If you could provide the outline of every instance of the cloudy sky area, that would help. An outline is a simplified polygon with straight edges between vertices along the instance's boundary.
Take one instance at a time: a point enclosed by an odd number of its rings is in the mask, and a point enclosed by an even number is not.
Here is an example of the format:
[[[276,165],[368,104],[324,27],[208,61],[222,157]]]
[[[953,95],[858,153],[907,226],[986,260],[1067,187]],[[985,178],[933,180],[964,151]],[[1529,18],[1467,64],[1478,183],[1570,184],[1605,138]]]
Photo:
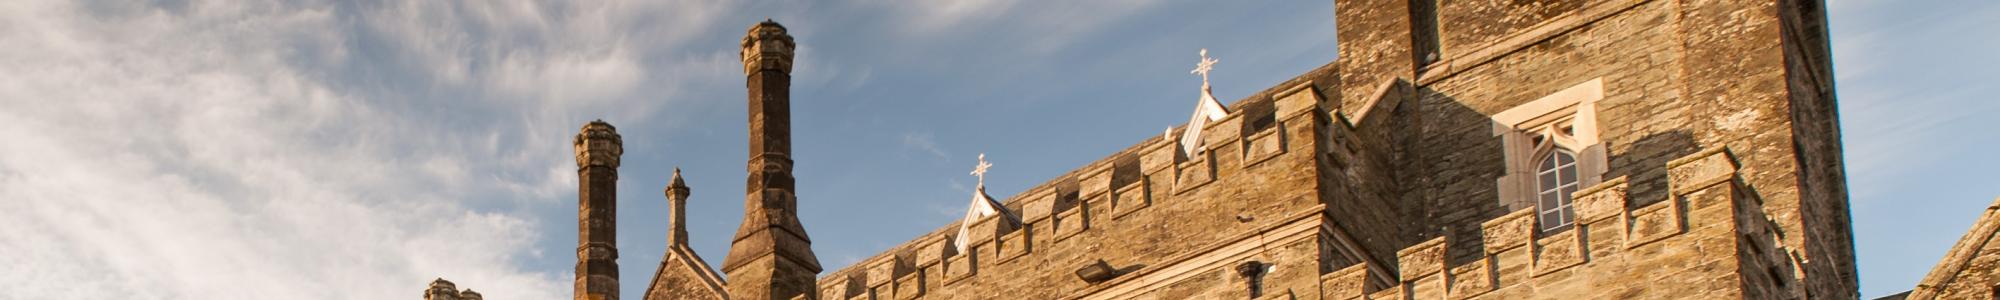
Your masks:
[[[663,250],[666,210],[661,191],[673,167],[683,168],[693,192],[689,215],[695,249],[718,263],[741,215],[745,107],[736,44],[746,27],[769,16],[789,26],[801,45],[793,95],[802,216],[828,269],[844,266],[960,217],[973,178],[964,174],[982,151],[997,164],[988,181],[994,195],[1009,195],[1185,121],[1200,79],[1186,73],[1203,47],[1222,59],[1214,76],[1217,96],[1232,100],[1331,61],[1335,56],[1331,1],[1251,2],[1143,1],[862,1],[812,3],[656,1],[469,1],[0,1],[0,72],[0,270],[0,299],[251,299],[398,299],[415,297],[430,278],[445,277],[497,299],[568,298],[575,239],[575,177],[568,139],[583,122],[600,118],[618,125],[628,147],[619,185],[623,294],[636,300]],[[1937,1],[1840,0],[1829,3],[1864,295],[1873,297],[1910,288],[2000,192],[2000,160],[1989,155],[2000,143],[2000,108],[1995,39],[1972,37],[2000,28],[2000,3],[1979,0]]]

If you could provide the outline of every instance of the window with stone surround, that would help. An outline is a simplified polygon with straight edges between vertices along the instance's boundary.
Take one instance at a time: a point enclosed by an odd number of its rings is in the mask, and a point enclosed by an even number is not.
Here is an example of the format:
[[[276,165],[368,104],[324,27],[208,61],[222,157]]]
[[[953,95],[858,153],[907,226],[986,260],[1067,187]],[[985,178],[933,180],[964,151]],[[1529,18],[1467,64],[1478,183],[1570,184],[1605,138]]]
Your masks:
[[[1546,233],[1570,228],[1575,221],[1571,200],[1575,190],[1601,182],[1607,164],[1604,147],[1598,137],[1596,101],[1603,98],[1602,79],[1594,79],[1493,115],[1494,134],[1502,138],[1507,171],[1497,181],[1500,205],[1510,210],[1535,209],[1539,231]]]
[[[1574,222],[1571,194],[1577,190],[1578,184],[1575,156],[1571,150],[1558,148],[1544,155],[1537,169],[1537,213],[1543,231],[1553,231],[1568,226]]]

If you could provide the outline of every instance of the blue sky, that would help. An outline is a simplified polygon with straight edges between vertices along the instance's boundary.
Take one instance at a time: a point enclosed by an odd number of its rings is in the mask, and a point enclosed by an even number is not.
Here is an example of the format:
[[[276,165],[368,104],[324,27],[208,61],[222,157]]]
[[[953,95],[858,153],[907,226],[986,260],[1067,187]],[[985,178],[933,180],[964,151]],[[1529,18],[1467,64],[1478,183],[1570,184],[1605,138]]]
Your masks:
[[[0,220],[0,287],[0,298],[242,299],[257,298],[391,299],[412,297],[431,278],[444,277],[498,299],[567,298],[574,254],[575,178],[568,139],[583,122],[601,118],[618,126],[627,146],[619,190],[623,293],[636,300],[665,246],[667,208],[661,192],[672,169],[680,166],[693,190],[688,213],[694,248],[718,263],[742,213],[745,94],[735,44],[749,25],[768,17],[787,25],[801,44],[792,95],[801,216],[827,269],[840,268],[961,217],[974,178],[966,174],[981,152],[997,165],[987,179],[993,195],[1008,196],[1187,120],[1200,79],[1187,73],[1204,47],[1221,60],[1213,76],[1217,97],[1234,100],[1335,59],[1331,1],[1068,1],[1050,4],[1003,0],[790,2],[598,1],[575,3],[508,1],[30,1],[0,3],[0,45],[0,87]],[[1906,290],[1934,264],[2000,191],[2000,160],[1986,154],[2000,145],[1999,89],[2000,60],[1988,54],[2000,41],[1979,36],[2000,28],[2000,3],[1972,0],[1911,2],[1866,0],[1828,2],[1863,294],[1870,297]]]

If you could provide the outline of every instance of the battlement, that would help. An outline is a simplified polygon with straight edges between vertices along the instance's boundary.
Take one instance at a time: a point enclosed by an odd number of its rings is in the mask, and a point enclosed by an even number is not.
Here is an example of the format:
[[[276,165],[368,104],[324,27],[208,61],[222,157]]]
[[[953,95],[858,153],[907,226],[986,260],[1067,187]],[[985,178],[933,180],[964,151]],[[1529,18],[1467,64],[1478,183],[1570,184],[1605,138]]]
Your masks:
[[[1151,272],[1142,265],[1163,263],[1166,258],[1189,255],[1201,247],[1307,215],[1319,216],[1321,200],[1316,195],[1318,141],[1327,138],[1329,100],[1322,96],[1330,87],[1314,85],[1334,77],[1332,63],[1311,72],[1233,103],[1227,117],[1196,129],[1178,127],[1009,197],[1002,202],[1019,220],[995,216],[973,221],[963,254],[954,243],[958,221],[851,266],[823,275],[819,282],[823,299],[906,299],[953,290],[975,291],[967,287],[1035,287],[1004,289],[1029,293],[1025,298],[1056,298],[1084,291],[1092,285],[1074,276],[1076,269],[1102,259],[1119,270],[1116,275]],[[1177,138],[1183,130],[1200,130],[1205,151],[1191,157],[1183,154]],[[988,274],[1008,274],[998,279]]]
[[[1440,237],[1403,249],[1396,254],[1399,273],[1392,286],[1371,288],[1369,264],[1359,264],[1330,272],[1320,279],[1324,299],[1512,299],[1551,295],[1580,298],[1628,298],[1644,294],[1682,293],[1676,297],[1705,298],[1802,298],[1793,253],[1773,246],[1782,244],[1760,202],[1737,175],[1737,162],[1726,149],[1717,148],[1678,159],[1668,164],[1670,198],[1635,207],[1638,202],[1627,197],[1628,184],[1623,176],[1574,193],[1577,224],[1565,230],[1538,233],[1531,207],[1483,223],[1483,256],[1467,264],[1446,265],[1447,239]],[[1657,281],[1662,286],[1684,286],[1685,290],[1647,290],[1630,282]],[[1719,255],[1718,248],[1733,249],[1738,255]],[[1702,272],[1725,273],[1721,278]]]

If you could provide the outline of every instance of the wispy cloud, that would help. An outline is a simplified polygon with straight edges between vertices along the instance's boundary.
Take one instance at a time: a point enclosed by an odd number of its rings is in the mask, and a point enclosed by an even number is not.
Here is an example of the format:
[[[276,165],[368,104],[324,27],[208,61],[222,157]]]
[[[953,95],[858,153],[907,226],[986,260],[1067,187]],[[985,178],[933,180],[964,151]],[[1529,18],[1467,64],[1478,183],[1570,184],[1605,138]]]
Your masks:
[[[1164,1],[1146,0],[1040,2],[1013,0],[969,0],[965,1],[869,1],[880,8],[894,11],[891,18],[902,26],[895,26],[906,34],[933,38],[943,35],[955,35],[989,37],[994,34],[1015,35],[1031,35],[1022,48],[1045,53],[1066,47],[1086,35],[1106,30],[1105,23],[1121,21],[1127,16],[1153,8]],[[1004,27],[1004,32],[972,32],[978,30],[990,30]]]
[[[559,199],[575,184],[566,166],[564,140],[585,115],[634,118],[653,113],[661,103],[655,96],[676,92],[675,80],[702,73],[651,72],[703,60],[666,57],[660,51],[706,28],[706,13],[725,8],[679,3],[671,11],[652,1],[565,3],[518,1],[448,2],[312,2],[243,1],[207,2],[16,1],[0,5],[0,44],[37,46],[0,48],[0,161],[0,254],[0,299],[166,299],[405,299],[433,277],[446,277],[488,294],[527,299],[561,298],[568,294],[567,274],[523,267],[546,225],[507,208]]]
[[[902,137],[902,145],[907,148],[929,154],[943,161],[949,162],[951,160],[949,154],[937,144],[933,135],[928,132],[906,132]]]

